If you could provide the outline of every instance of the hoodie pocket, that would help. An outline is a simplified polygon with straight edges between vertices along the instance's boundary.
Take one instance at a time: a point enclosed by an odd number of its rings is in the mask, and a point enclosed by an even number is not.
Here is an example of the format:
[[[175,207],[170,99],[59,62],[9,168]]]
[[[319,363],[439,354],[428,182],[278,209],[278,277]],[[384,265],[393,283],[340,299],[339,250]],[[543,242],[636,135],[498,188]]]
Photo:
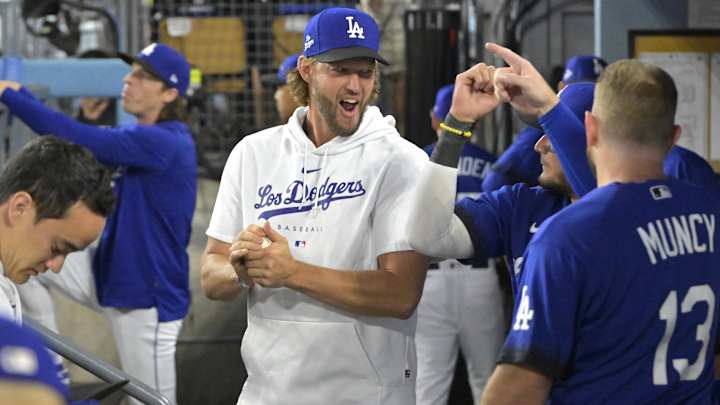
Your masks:
[[[306,322],[278,320],[252,317],[242,345],[242,354],[249,376],[245,389],[251,392],[262,386],[262,403],[317,404],[324,400],[345,404],[375,404],[382,393],[379,375],[369,358],[354,324],[337,322]]]

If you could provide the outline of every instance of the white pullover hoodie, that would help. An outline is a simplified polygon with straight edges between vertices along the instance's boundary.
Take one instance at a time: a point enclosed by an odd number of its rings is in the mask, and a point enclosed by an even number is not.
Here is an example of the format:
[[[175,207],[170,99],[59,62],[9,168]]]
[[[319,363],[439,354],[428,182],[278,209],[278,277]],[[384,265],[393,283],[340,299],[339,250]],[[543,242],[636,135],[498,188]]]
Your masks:
[[[300,127],[308,108],[300,107],[285,125],[268,129],[246,137],[236,145],[227,161],[207,235],[228,243],[246,227],[266,221],[287,238],[293,258],[310,264],[346,271],[378,271],[377,257],[388,252],[411,250],[404,233],[407,218],[410,190],[427,154],[398,135],[391,116],[383,117],[377,107],[367,107],[357,132],[348,137],[337,137],[317,148]],[[249,375],[237,404],[268,405],[311,404],[414,404],[416,363],[414,341],[416,316],[405,319],[357,315],[320,302],[299,292],[286,288],[264,288],[256,285],[248,295],[248,327],[242,342],[242,356]]]

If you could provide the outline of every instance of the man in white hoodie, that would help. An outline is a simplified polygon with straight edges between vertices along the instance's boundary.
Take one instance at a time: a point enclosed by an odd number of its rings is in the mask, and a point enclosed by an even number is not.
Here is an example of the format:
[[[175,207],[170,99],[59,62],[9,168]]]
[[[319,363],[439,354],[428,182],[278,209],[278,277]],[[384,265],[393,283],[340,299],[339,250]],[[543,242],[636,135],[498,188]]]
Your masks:
[[[402,227],[407,218],[410,188],[415,175],[428,156],[398,135],[392,117],[383,117],[378,108],[368,105],[377,93],[377,63],[386,63],[378,54],[379,30],[373,18],[355,9],[328,8],[312,18],[305,30],[305,50],[287,81],[300,106],[286,124],[245,137],[234,149],[227,161],[207,235],[208,241],[202,264],[202,286],[208,298],[228,301],[248,287],[248,328],[243,340],[242,356],[249,375],[237,404],[414,404],[416,363],[413,339],[416,325],[415,309],[421,295],[428,259],[410,250]]]

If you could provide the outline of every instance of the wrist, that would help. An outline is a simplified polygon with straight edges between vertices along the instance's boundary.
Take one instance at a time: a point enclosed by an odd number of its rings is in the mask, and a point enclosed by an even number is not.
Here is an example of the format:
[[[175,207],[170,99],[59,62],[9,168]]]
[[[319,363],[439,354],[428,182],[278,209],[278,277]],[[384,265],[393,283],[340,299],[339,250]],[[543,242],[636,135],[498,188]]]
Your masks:
[[[545,103],[539,107],[538,112],[538,118],[546,114],[554,108],[560,101],[559,97],[555,95]]]
[[[455,128],[461,131],[469,131],[472,127],[474,125],[473,121],[458,118],[450,112],[449,112],[445,118],[444,123],[445,124],[450,127]]]
[[[440,123],[440,129],[446,134],[450,136],[456,136],[465,139],[469,139],[472,137],[472,133],[470,130],[473,124],[471,123],[462,121],[454,117],[452,114],[448,113],[446,117],[444,122]]]
[[[299,279],[302,272],[302,264],[298,261],[291,257],[288,267],[288,275],[285,281],[285,287],[296,290],[299,290],[300,286],[300,282]]]

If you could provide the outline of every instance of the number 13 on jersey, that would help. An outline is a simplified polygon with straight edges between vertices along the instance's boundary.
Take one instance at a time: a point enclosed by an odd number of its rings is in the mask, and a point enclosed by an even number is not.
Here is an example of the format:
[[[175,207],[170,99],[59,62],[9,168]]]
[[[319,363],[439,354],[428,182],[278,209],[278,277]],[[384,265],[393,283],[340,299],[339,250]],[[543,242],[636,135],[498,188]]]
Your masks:
[[[692,381],[700,377],[704,368],[709,344],[711,337],[712,325],[714,317],[715,301],[715,294],[708,284],[691,286],[680,305],[680,314],[688,314],[697,303],[706,303],[708,307],[707,315],[703,323],[696,326],[695,338],[702,343],[700,350],[697,357],[691,365],[688,358],[672,358],[672,367],[678,372],[681,381]],[[672,290],[665,299],[659,310],[659,318],[665,322],[665,332],[656,349],[654,358],[653,373],[653,385],[668,385],[667,368],[667,361],[670,342],[675,329],[678,318],[678,295],[676,290]]]

